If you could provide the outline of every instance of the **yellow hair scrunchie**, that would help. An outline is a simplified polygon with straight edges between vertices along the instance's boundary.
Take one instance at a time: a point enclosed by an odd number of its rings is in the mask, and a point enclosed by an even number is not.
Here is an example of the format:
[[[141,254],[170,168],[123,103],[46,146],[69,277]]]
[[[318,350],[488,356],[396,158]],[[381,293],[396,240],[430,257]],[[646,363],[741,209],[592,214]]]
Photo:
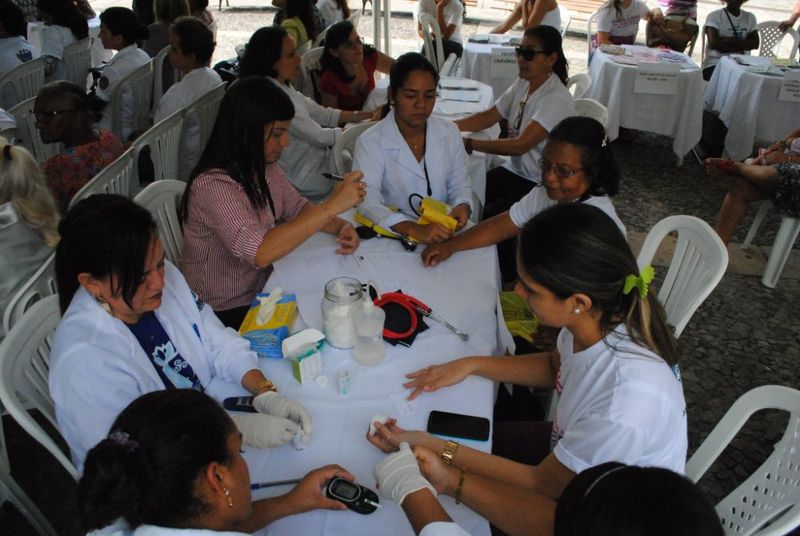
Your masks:
[[[652,265],[646,265],[640,272],[639,276],[632,274],[626,277],[623,290],[623,294],[628,294],[635,288],[637,288],[641,299],[645,299],[648,293],[649,284],[651,283],[655,276],[655,271]]]

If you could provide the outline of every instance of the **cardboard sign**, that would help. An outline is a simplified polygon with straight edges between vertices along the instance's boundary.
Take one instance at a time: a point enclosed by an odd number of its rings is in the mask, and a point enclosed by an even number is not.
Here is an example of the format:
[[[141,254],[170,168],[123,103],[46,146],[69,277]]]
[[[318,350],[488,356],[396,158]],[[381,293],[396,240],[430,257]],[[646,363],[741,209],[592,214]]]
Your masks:
[[[642,62],[637,65],[634,87],[634,93],[668,95],[676,95],[678,87],[678,79],[680,71],[680,65],[672,63],[652,63]]]
[[[516,78],[518,74],[517,59],[513,48],[503,47],[493,47],[491,50],[491,63],[490,74],[491,78],[496,78],[505,79]]]
[[[784,75],[782,82],[778,99],[779,101],[788,102],[800,102],[800,71],[787,71]]]

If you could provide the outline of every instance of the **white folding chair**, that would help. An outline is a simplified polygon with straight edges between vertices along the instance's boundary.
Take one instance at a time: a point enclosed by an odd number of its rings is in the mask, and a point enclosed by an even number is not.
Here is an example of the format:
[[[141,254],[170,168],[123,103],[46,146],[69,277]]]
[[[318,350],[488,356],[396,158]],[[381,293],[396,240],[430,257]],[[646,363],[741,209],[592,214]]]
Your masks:
[[[578,73],[569,77],[567,83],[567,88],[573,95],[573,99],[581,99],[587,92],[592,84],[592,77],[587,73]]]
[[[694,313],[720,281],[728,265],[728,254],[727,249],[713,229],[701,219],[686,215],[674,215],[661,220],[648,232],[639,254],[637,263],[640,269],[651,263],[661,242],[669,233],[677,232],[677,243],[665,278],[659,290],[658,297],[666,312],[668,323],[674,327],[675,337],[679,337]]]
[[[15,118],[17,125],[17,143],[23,146],[31,152],[39,163],[43,163],[63,150],[63,143],[57,143],[45,144],[41,139],[40,134],[36,126],[36,120],[33,113],[36,96],[35,96],[20,103],[8,110]]]
[[[167,260],[177,266],[182,248],[182,230],[179,216],[181,200],[186,186],[185,182],[167,179],[154,182],[137,194],[134,201],[148,209],[158,224],[158,232]]]
[[[324,47],[316,47],[310,49],[302,55],[302,59],[300,68],[301,72],[299,79],[294,84],[296,89],[305,95],[315,100],[319,100],[318,91],[318,79],[321,69],[320,60],[324,51]]]
[[[358,137],[372,126],[378,121],[370,121],[351,126],[344,130],[342,134],[335,143],[332,150],[333,151],[334,163],[338,174],[343,174],[351,171],[355,145]]]
[[[602,124],[605,129],[608,125],[608,110],[603,104],[593,99],[585,98],[579,98],[574,100],[575,111],[575,115],[583,117],[590,117],[595,119]]]
[[[153,62],[150,61],[135,70],[119,82],[115,89],[110,103],[111,109],[112,132],[121,140],[126,140],[123,130],[125,126],[122,120],[122,107],[123,95],[127,89],[132,97],[132,112],[130,128],[133,132],[142,132],[148,127],[153,90]]]
[[[76,481],[79,477],[79,473],[69,458],[61,449],[50,435],[39,425],[26,408],[31,407],[37,410],[49,421],[53,428],[58,429],[55,417],[54,403],[50,395],[48,382],[49,370],[49,359],[54,332],[60,320],[59,301],[58,294],[44,298],[32,306],[7,335],[0,346],[0,401],[14,420],[29,434],[52,454]]]
[[[221,84],[186,107],[182,112],[184,118],[181,139],[181,155],[188,155],[187,148],[189,144],[193,144],[197,150],[197,159],[201,155],[211,134],[225,90],[225,85]],[[180,160],[185,161],[187,165],[180,167],[180,180],[188,181],[189,174],[197,162],[188,161],[187,156],[182,156]],[[196,127],[197,136],[192,135]]]
[[[76,83],[82,87],[86,87],[87,79],[91,66],[91,50],[93,42],[91,37],[87,37],[69,44],[64,49],[63,56],[63,60],[66,70],[66,79]]]
[[[757,24],[756,28],[758,32],[759,40],[759,50],[758,55],[762,57],[779,58],[777,57],[794,58],[798,50],[798,45],[800,45],[800,34],[791,27],[784,31],[779,28],[780,21],[765,21]],[[785,52],[783,41],[787,36],[791,41],[789,52]]]
[[[425,55],[438,71],[445,61],[441,30],[436,19],[427,13],[420,13],[418,20],[423,32],[423,39],[425,46]]]
[[[771,288],[775,287],[786,264],[794,243],[800,233],[800,219],[788,216],[782,216],[781,223],[767,261],[761,281],[764,286]],[[771,200],[762,202],[751,226],[742,245],[743,250],[749,248],[761,224],[769,209],[773,206]]]
[[[716,505],[716,510],[721,519],[725,534],[733,536],[777,536],[787,534],[800,525],[800,391],[784,386],[766,385],[752,389],[738,398],[688,461],[685,468],[686,476],[695,482],[699,480],[753,414],[764,409],[779,409],[790,413],[789,420],[783,436],[773,447],[773,451],[763,464],[742,483]]]
[[[77,192],[70,202],[69,207],[70,209],[81,200],[86,198],[94,194],[106,193],[107,194],[118,194],[131,198],[134,173],[134,166],[135,162],[132,150],[128,150],[94,177]]]
[[[147,178],[157,181],[165,179],[178,179],[181,173],[180,167],[181,136],[183,124],[183,113],[179,111],[154,125],[138,137],[133,143],[130,149],[133,153],[134,169],[137,177],[131,182],[134,187],[141,185],[143,177],[138,176],[138,165],[141,157],[148,158],[152,161],[154,169],[154,176]]]
[[[566,6],[558,5],[560,15],[561,23],[561,33],[562,37],[566,36],[569,27],[572,19],[572,13]]]
[[[54,264],[55,254],[53,252],[42,265],[31,277],[10,299],[3,315],[3,323],[4,333],[8,333],[24,314],[35,303],[43,298],[57,293],[55,278],[55,268]]]
[[[8,110],[19,103],[36,96],[44,83],[45,73],[45,61],[41,58],[36,58],[20,65],[9,71],[4,76],[0,77],[0,108]]]

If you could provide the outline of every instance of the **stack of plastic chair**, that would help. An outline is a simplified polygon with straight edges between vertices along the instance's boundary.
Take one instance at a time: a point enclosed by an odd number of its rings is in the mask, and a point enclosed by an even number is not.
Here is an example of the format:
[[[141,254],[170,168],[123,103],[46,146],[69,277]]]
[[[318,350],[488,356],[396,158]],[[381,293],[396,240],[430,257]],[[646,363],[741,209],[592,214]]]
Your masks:
[[[150,211],[158,225],[158,233],[167,259],[177,266],[183,244],[181,223],[179,216],[179,210],[182,197],[186,187],[186,182],[174,180],[161,180],[153,183],[144,188],[133,200]]]

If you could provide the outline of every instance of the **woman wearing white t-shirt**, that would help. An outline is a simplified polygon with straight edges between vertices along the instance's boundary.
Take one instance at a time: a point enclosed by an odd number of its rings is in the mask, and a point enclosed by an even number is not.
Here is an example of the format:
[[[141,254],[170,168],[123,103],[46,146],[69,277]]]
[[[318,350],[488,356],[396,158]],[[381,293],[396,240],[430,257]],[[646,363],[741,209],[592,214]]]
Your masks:
[[[726,7],[709,13],[703,29],[706,36],[706,52],[702,67],[704,80],[710,80],[716,65],[722,56],[732,54],[750,54],[750,51],[759,47],[756,16],[752,13],[740,9],[745,0],[722,0]]]
[[[490,33],[505,33],[514,27],[516,23],[520,22],[524,31],[536,26],[543,25],[550,26],[560,31],[561,27],[561,22],[560,11],[556,0],[521,0],[514,9],[501,24],[492,29]]]
[[[568,66],[562,47],[561,34],[550,26],[537,26],[526,31],[520,46],[516,48],[519,77],[489,109],[455,122],[461,131],[476,132],[489,128],[504,119],[508,122],[508,137],[503,139],[487,140],[468,137],[463,138],[468,155],[473,151],[510,156],[507,162],[487,172],[484,217],[487,218],[507,210],[542,180],[538,161],[548,134],[560,121],[574,114],[574,102],[566,87],[568,76]]]
[[[346,0],[320,0],[316,3],[316,7],[325,24],[324,28],[320,28],[321,31],[336,23],[350,18],[351,12]]]
[[[492,217],[442,243],[429,245],[422,253],[424,266],[435,266],[446,260],[456,252],[498,244],[498,253],[503,281],[513,281],[516,277],[515,253],[516,245],[515,237],[526,222],[541,211],[558,203],[581,202],[596,206],[608,214],[625,234],[625,228],[616,213],[610,198],[618,193],[619,173],[611,149],[606,145],[605,130],[601,124],[592,118],[574,116],[561,121],[552,131],[542,152],[542,184],[534,188],[508,210]]]
[[[395,451],[401,442],[412,444],[424,475],[439,493],[448,494],[480,514],[508,534],[550,533],[556,502],[572,479],[584,469],[610,461],[634,465],[662,467],[683,474],[687,448],[686,406],[681,384],[672,369],[679,357],[677,345],[657,297],[648,287],[655,274],[651,266],[639,269],[636,258],[616,223],[602,210],[584,203],[561,203],[542,212],[525,224],[519,237],[517,293],[526,300],[542,325],[561,328],[554,351],[512,357],[467,357],[408,374],[411,397],[463,381],[468,375],[540,388],[555,388],[560,396],[550,436],[552,449],[537,465],[524,464],[444,440],[426,432],[402,430],[392,418],[384,425],[374,422],[376,433],[366,437],[385,452]],[[514,438],[517,444],[530,445],[535,436]]]
[[[461,34],[461,29],[465,13],[465,7],[461,0],[419,0],[415,13],[418,35],[423,38],[422,25],[418,22],[420,14],[425,13],[435,18],[441,30],[443,50],[445,58],[454,52],[460,59],[463,52],[463,42]],[[421,53],[426,54],[424,45]]]
[[[66,46],[88,36],[88,24],[86,19],[70,0],[38,0],[38,8],[44,22],[44,27],[41,33],[41,55],[45,61],[45,81],[62,80],[66,78],[66,67],[63,61],[63,54]]]
[[[595,44],[633,44],[638,32],[640,20],[663,20],[663,14],[659,8],[650,10],[643,0],[610,0],[598,10],[596,18],[597,31]]]

